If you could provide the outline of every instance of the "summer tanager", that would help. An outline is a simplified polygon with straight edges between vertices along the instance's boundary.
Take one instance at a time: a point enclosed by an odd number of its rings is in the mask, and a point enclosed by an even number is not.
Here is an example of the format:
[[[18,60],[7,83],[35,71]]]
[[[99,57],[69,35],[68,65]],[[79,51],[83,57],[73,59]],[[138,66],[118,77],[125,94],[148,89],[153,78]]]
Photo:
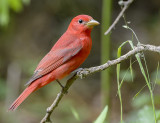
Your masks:
[[[55,80],[58,80],[63,78],[79,67],[85,60],[88,56],[90,52],[92,45],[91,35],[90,35],[93,28],[95,26],[99,24],[99,22],[95,20],[90,16],[86,15],[79,15],[75,17],[74,17],[69,25],[68,29],[67,30],[60,38],[52,48],[48,54],[41,60],[36,69],[33,75],[26,85],[28,86],[23,92],[13,103],[10,107],[9,110],[15,110],[31,93]]]

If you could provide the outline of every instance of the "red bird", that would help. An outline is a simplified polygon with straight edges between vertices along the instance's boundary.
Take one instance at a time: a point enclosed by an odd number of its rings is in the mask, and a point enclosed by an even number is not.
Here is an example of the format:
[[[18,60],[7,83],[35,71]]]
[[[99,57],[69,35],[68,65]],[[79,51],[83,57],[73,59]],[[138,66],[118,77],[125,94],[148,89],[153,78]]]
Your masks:
[[[67,75],[69,74],[76,69],[83,63],[90,53],[90,52],[92,45],[91,35],[90,35],[93,28],[95,26],[99,24],[99,22],[95,20],[90,16],[86,15],[79,15],[75,17],[74,17],[69,25],[68,29],[67,30],[60,38],[52,48],[48,54],[41,60],[36,69],[33,75],[26,85],[28,85],[28,86],[23,92],[13,103],[10,107],[9,110],[15,110],[31,93],[46,85],[55,80],[58,80],[63,78]]]

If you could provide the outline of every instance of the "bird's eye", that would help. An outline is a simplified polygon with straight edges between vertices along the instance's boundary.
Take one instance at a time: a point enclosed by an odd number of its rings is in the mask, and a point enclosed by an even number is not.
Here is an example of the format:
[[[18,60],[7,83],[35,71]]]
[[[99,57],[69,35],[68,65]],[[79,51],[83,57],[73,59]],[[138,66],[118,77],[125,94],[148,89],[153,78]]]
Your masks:
[[[81,24],[83,22],[82,18],[81,20],[80,18],[78,22]]]

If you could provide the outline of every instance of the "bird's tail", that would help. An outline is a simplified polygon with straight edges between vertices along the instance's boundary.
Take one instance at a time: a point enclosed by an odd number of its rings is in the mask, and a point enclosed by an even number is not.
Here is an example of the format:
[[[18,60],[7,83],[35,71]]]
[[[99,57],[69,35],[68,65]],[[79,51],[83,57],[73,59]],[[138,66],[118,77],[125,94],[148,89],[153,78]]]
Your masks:
[[[11,111],[12,111],[16,110],[19,105],[33,92],[38,89],[37,88],[37,87],[31,85],[27,87],[22,93],[12,104],[8,110]]]

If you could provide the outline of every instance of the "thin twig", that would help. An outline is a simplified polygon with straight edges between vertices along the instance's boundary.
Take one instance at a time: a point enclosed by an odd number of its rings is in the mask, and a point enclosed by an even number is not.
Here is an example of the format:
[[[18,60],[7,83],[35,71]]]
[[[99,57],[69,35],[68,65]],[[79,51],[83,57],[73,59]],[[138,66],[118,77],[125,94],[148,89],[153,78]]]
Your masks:
[[[132,50],[118,58],[114,60],[108,61],[104,64],[99,66],[88,68],[81,69],[81,70],[77,72],[74,76],[69,79],[64,87],[61,91],[60,94],[59,92],[56,98],[50,107],[47,108],[47,112],[43,119],[42,119],[40,123],[44,123],[49,122],[51,123],[51,121],[50,117],[52,113],[58,105],[64,95],[68,90],[72,84],[73,84],[76,79],[81,78],[81,79],[86,77],[91,74],[102,71],[106,69],[111,66],[115,65],[125,60],[134,55],[143,51],[150,51],[158,53],[160,53],[160,46],[147,45],[141,44],[139,45]]]
[[[69,80],[67,80],[66,84],[59,93],[58,93],[56,98],[50,107],[48,107],[46,111],[46,115],[44,117],[41,121],[40,123],[44,123],[48,122],[52,123],[52,122],[50,118],[51,115],[54,110],[58,105],[60,101],[64,95],[65,94],[69,91],[68,90],[73,83],[73,82],[79,77],[75,75],[77,74],[73,75]]]
[[[119,5],[123,6],[122,10],[121,11],[115,20],[109,28],[104,34],[107,35],[110,31],[111,33],[111,31],[115,26],[123,15],[124,13],[132,2],[133,2],[133,0],[130,0],[126,1],[121,1],[120,0]]]

